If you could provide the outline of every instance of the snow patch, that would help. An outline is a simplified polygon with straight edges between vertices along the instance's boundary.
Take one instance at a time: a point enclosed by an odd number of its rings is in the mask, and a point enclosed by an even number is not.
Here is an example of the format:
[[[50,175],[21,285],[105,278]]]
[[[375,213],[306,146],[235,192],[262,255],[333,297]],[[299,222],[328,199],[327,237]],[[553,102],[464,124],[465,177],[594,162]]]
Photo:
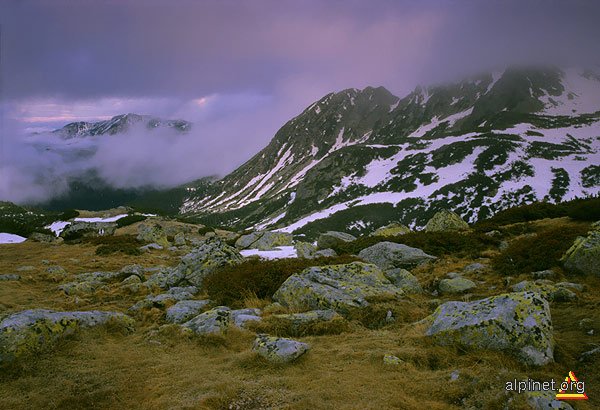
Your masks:
[[[297,258],[297,254],[296,250],[294,246],[282,246],[275,249],[276,250],[263,251],[256,249],[252,249],[244,250],[240,251],[240,254],[245,257],[258,256],[261,258],[270,260],[274,259],[293,258]]]
[[[14,234],[6,233],[0,233],[0,244],[8,244],[19,243],[24,242],[27,238]]]

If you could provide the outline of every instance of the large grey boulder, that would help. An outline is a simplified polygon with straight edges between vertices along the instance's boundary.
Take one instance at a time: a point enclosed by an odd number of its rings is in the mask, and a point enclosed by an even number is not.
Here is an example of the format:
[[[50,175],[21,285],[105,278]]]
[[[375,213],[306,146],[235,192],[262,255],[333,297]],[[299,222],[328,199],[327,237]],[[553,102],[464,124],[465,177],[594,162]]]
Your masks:
[[[180,324],[188,321],[202,312],[202,310],[210,304],[210,300],[181,300],[174,305],[167,309],[166,314],[166,320],[171,323]]]
[[[143,223],[139,225],[138,224],[137,233],[138,231],[137,240],[146,243],[155,243],[165,248],[170,246],[166,233],[161,225],[156,223],[148,224]]]
[[[334,248],[338,245],[342,243],[351,242],[357,239],[352,235],[347,233],[334,231],[329,231],[322,234],[318,237],[317,244],[317,249],[323,249]]]
[[[144,279],[144,273],[143,268],[139,265],[127,265],[119,271],[113,272],[100,271],[96,272],[88,272],[76,275],[75,274],[74,281],[60,285],[58,288],[63,291],[68,295],[83,295],[93,293],[100,289],[108,289],[107,284],[117,281],[121,281],[133,275],[140,277],[140,279]]]
[[[0,281],[19,281],[21,278],[21,276],[17,274],[0,274]]]
[[[445,294],[455,294],[464,293],[473,289],[477,286],[473,281],[462,277],[454,277],[456,278],[444,279],[441,280],[438,286],[440,293]]]
[[[195,286],[201,287],[205,277],[219,268],[226,266],[232,266],[240,263],[245,260],[236,249],[216,239],[205,242],[201,245],[182,257],[180,264],[171,271],[165,281],[170,284],[178,284],[186,282]]]
[[[255,340],[253,346],[253,350],[270,362],[281,364],[292,362],[307,352],[311,348],[308,344],[290,339],[277,337],[273,337],[263,334],[259,334]]]
[[[262,321],[261,314],[261,310],[256,308],[247,308],[245,309],[232,310],[231,313],[232,324],[239,328],[245,328],[246,324],[250,322],[258,321]]]
[[[390,242],[381,242],[369,247],[361,250],[358,255],[361,259],[374,264],[384,270],[396,268],[410,268],[438,259],[435,257],[427,254],[420,249],[407,246],[407,245]]]
[[[74,222],[69,225],[60,233],[60,237],[67,239],[73,239],[83,237],[89,237],[108,236],[113,235],[117,227],[117,223],[107,222]]]
[[[51,346],[62,337],[76,332],[82,329],[113,323],[121,325],[132,331],[134,322],[130,317],[118,312],[100,311],[87,311],[61,312],[43,309],[35,309],[20,312],[4,317],[0,324],[0,366],[13,361],[21,357],[35,354]]]
[[[360,262],[354,262],[349,264],[323,266],[319,267],[311,267],[289,277],[273,295],[274,300],[288,307],[309,309],[313,310],[322,309],[332,309],[341,313],[345,313],[354,308],[369,306],[368,298],[389,298],[393,299],[400,298],[403,294],[402,290],[391,283],[377,266]]]
[[[396,286],[402,289],[406,293],[422,293],[422,288],[417,278],[408,271],[404,269],[400,268],[395,268],[390,270],[384,271],[384,274],[387,279]]]
[[[403,235],[411,232],[410,228],[404,225],[397,223],[391,223],[391,224],[381,227],[374,231],[370,236],[376,236],[393,237]]]
[[[214,334],[225,333],[231,322],[231,309],[224,306],[220,306],[198,315],[183,324],[182,327],[189,329],[193,332],[200,335]]]
[[[503,294],[473,302],[448,302],[439,306],[433,314],[423,321],[429,325],[425,334],[430,337],[439,345],[452,345],[506,351],[516,355],[528,364],[541,366],[553,361],[554,342],[549,303],[539,295],[531,292]]]
[[[258,231],[240,237],[235,243],[236,248],[241,249],[256,249],[265,251],[268,250],[273,250],[281,246],[291,246],[293,243],[293,237],[291,233],[264,231]]]
[[[427,223],[425,227],[425,232],[434,232],[457,231],[463,231],[469,229],[469,225],[457,214],[453,212],[445,210],[443,210],[436,213]]]
[[[294,244],[294,246],[298,258],[311,259],[315,257],[315,253],[317,252],[317,247],[312,244],[307,242],[303,242],[299,241]]]
[[[592,230],[588,233],[587,237],[578,237],[564,255],[561,260],[565,268],[572,271],[592,275],[600,276],[600,220],[592,225]]]

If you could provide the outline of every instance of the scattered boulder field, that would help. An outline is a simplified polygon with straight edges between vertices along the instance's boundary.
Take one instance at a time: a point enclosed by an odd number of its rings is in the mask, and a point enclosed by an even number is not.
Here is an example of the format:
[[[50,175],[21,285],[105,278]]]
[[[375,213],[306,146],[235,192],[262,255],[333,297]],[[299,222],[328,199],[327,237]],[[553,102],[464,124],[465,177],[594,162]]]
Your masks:
[[[344,232],[324,231],[314,243],[288,233],[260,231],[240,235],[226,231],[198,234],[186,224],[168,225],[158,219],[138,221],[134,226],[118,227],[115,222],[81,221],[66,226],[60,235],[66,240],[70,237],[135,235],[135,239],[144,252],[139,258],[166,255],[177,262],[162,266],[144,267],[139,264],[126,265],[117,270],[100,270],[74,274],[46,260],[44,276],[62,297],[79,303],[104,297],[129,301],[129,306],[122,311],[96,310],[61,311],[42,308],[19,310],[0,306],[0,368],[43,352],[49,352],[63,339],[96,327],[113,331],[116,326],[131,334],[150,327],[154,331],[170,328],[189,338],[224,337],[231,332],[255,333],[254,343],[246,348],[259,359],[277,366],[292,366],[295,361],[309,360],[320,338],[311,334],[314,329],[340,329],[334,333],[349,332],[380,309],[384,317],[377,319],[385,326],[398,326],[395,309],[405,303],[419,303],[422,309],[432,308],[428,315],[402,322],[402,332],[413,332],[426,343],[443,348],[456,348],[478,351],[502,352],[525,366],[541,368],[552,364],[561,339],[555,335],[551,310],[556,304],[575,303],[583,298],[587,288],[576,280],[555,282],[561,275],[550,269],[527,273],[529,278],[518,281],[511,277],[488,282],[493,270],[488,257],[455,266],[457,260],[400,243],[405,235],[412,235],[409,228],[396,223],[377,229],[370,238],[381,238],[378,242],[364,247],[347,263],[327,264],[327,259],[338,257],[335,248],[360,240]],[[224,268],[242,269],[250,261],[260,261],[266,259],[300,259],[308,261],[308,266],[281,279],[275,292],[262,298],[249,293],[247,300],[259,300],[254,306],[233,305],[225,306],[212,299],[205,279]],[[565,272],[571,275],[600,276],[600,221],[591,225],[588,236],[577,238],[562,258]],[[442,211],[433,216],[424,231],[466,236],[472,229],[453,212]],[[27,284],[33,275],[24,269],[18,273],[0,273],[0,282]],[[404,366],[404,359],[389,353],[382,353],[379,360],[388,368]],[[35,238],[43,246],[69,246]],[[591,319],[583,327],[593,335],[595,325]],[[294,253],[272,254],[293,248]],[[588,352],[585,360],[598,356]],[[431,276],[444,269],[444,275]],[[498,247],[487,252],[501,252]]]

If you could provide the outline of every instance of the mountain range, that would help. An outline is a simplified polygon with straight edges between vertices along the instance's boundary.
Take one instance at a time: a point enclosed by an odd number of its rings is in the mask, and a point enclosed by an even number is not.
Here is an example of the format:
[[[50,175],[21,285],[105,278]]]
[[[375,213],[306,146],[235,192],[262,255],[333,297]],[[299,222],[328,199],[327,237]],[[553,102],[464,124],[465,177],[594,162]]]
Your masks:
[[[554,202],[595,195],[600,192],[600,77],[590,70],[529,67],[520,67],[471,77],[458,83],[416,88],[405,97],[399,98],[382,87],[353,88],[325,95],[281,127],[267,146],[232,173],[219,180],[203,179],[166,192],[152,192],[152,205],[168,203],[169,211],[177,208],[184,217],[198,219],[206,224],[311,234],[327,228],[363,235],[394,220],[419,229],[438,210],[451,209],[470,222],[485,218],[511,206],[538,201]],[[72,123],[57,131],[64,139],[124,132],[131,123],[144,123],[149,127],[173,127],[183,132],[192,126],[185,121],[165,121],[147,116],[128,114],[97,123]]]
[[[398,221],[413,227],[422,227],[433,213],[441,209],[452,209],[470,223],[512,206],[535,201],[554,202],[598,194],[600,186],[600,77],[590,71],[566,70],[555,68],[510,68],[505,71],[479,75],[455,84],[418,88],[403,98],[396,97],[384,88],[349,89],[326,95],[283,126],[267,146],[239,168],[197,196],[191,188],[180,209],[185,214],[218,215],[218,221],[225,225],[303,233],[332,228],[358,234],[371,231],[391,221]]]
[[[182,132],[188,132],[191,128],[191,123],[183,120],[164,120],[153,116],[128,113],[112,117],[111,119],[97,122],[82,122],[82,121],[70,123],[59,129],[52,132],[58,135],[65,139],[70,139],[78,137],[82,137],[100,135],[113,135],[126,132],[134,125],[139,124],[143,125],[148,129],[167,128]]]

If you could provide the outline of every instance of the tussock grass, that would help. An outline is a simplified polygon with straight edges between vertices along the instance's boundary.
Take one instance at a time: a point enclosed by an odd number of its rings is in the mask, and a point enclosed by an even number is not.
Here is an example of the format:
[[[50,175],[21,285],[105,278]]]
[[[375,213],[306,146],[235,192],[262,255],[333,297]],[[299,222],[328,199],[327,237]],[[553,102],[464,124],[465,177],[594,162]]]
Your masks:
[[[527,367],[506,353],[436,346],[423,336],[424,326],[412,324],[432,313],[438,303],[463,297],[440,296],[437,303],[429,293],[448,272],[459,271],[474,260],[467,256],[445,255],[438,262],[412,270],[427,292],[399,301],[374,301],[369,309],[354,313],[343,332],[309,330],[292,337],[310,344],[312,349],[298,361],[286,366],[269,364],[251,351],[254,333],[243,330],[232,330],[223,335],[202,338],[183,332],[177,327],[163,324],[164,310],[153,308],[137,320],[134,334],[101,328],[74,335],[58,343],[57,348],[20,362],[17,369],[0,372],[0,409],[247,409],[274,408],[297,409],[426,409],[503,408],[509,397],[504,390],[505,381],[530,378],[538,380],[562,379],[570,369],[585,382],[590,401],[572,404],[579,410],[598,408],[600,404],[600,361],[578,362],[580,354],[600,344],[600,278],[574,275],[557,268],[556,281],[568,280],[584,284],[589,291],[579,294],[577,301],[551,305],[556,341],[555,362],[541,368]],[[46,278],[41,260],[46,259],[65,268],[70,275],[97,270],[116,270],[133,263],[149,266],[178,264],[178,258],[167,252],[154,252],[136,256],[118,253],[99,258],[91,244],[56,245],[26,243],[0,246],[0,273],[15,273],[18,266],[31,265],[35,270],[21,272],[21,282],[0,282],[0,315],[29,308],[43,307],[60,310],[116,310],[124,312],[144,295],[128,295],[112,284],[108,291],[77,299],[67,297],[56,289],[57,283]],[[463,275],[479,283],[472,296],[473,300],[505,292],[509,289],[504,276],[493,271]],[[246,292],[239,300],[242,307],[265,307],[270,299]],[[565,219],[537,221],[532,226],[533,232],[553,226],[576,227],[575,223]],[[369,327],[365,325],[376,321],[391,309],[396,321]],[[384,354],[394,354],[403,361],[399,366],[385,366],[382,361]],[[589,319],[597,331],[590,336],[578,325],[582,319]],[[511,408],[527,408],[523,396],[516,395]],[[512,283],[531,278],[525,272],[514,276]],[[273,325],[268,332],[287,334]],[[450,381],[450,374],[459,371],[458,381]],[[286,309],[267,313],[288,313]]]

